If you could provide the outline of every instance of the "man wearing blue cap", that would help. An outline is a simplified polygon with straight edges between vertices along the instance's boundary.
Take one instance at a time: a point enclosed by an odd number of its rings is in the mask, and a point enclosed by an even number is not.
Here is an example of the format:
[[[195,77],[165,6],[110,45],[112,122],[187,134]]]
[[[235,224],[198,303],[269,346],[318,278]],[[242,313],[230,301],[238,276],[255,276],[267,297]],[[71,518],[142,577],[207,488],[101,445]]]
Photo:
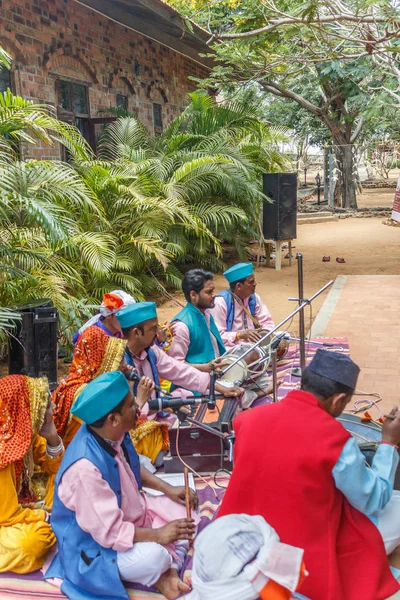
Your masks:
[[[185,389],[206,394],[210,383],[210,375],[197,369],[186,363],[177,360],[165,353],[158,346],[152,346],[157,334],[158,322],[155,302],[142,302],[125,308],[118,312],[116,316],[121,326],[124,336],[127,340],[127,347],[126,362],[135,368],[139,376],[147,376],[158,386],[160,377],[169,381],[180,388],[172,392],[176,396],[185,396]],[[241,388],[232,388],[228,389],[216,382],[215,389],[227,396],[236,397],[242,393]],[[144,406],[142,413],[147,411]]]
[[[373,461],[372,468],[368,468],[355,440],[337,419],[350,402],[356,386],[359,368],[348,356],[319,349],[310,364],[304,371],[300,390],[291,391],[281,402],[253,409],[239,415],[233,423],[236,435],[235,452],[235,467],[218,516],[239,512],[260,515],[278,532],[281,542],[305,549],[304,561],[309,574],[299,592],[311,600],[384,600],[399,591],[399,585],[390,572],[387,556],[400,542],[400,524],[397,495],[393,495],[394,477],[399,460],[397,446],[400,439],[400,413],[395,408],[382,427],[382,439]]]
[[[261,337],[260,328],[269,331],[274,328],[274,323],[268,309],[258,294],[255,293],[256,287],[256,282],[252,263],[238,263],[223,273],[231,287],[221,292],[215,299],[215,306],[211,312],[226,347],[232,346],[243,341],[256,343]]]
[[[121,580],[155,587],[167,598],[171,599],[190,589],[179,578],[177,569],[183,561],[188,545],[187,540],[194,536],[195,520],[185,518],[185,488],[170,486],[141,467],[128,432],[135,427],[137,411],[135,399],[123,374],[117,371],[101,375],[86,386],[74,404],[71,412],[84,423],[68,447],[57,476],[51,524],[58,541],[58,551],[45,577],[63,579],[61,589],[70,600],[94,600],[99,598],[128,600],[128,595]],[[164,496],[151,499],[141,492],[142,482],[146,486],[163,492]],[[191,505],[197,507],[197,496],[191,491]]]

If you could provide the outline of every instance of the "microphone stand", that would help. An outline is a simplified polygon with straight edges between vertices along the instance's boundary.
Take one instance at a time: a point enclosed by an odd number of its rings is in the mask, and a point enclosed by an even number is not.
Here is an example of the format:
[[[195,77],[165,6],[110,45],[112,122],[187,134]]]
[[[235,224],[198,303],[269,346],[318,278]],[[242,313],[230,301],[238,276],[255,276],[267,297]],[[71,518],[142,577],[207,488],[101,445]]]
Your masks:
[[[208,409],[213,410],[215,410],[216,406],[215,395],[215,384],[217,377],[217,373],[216,375],[214,363],[212,363],[210,373],[210,379],[209,396]]]

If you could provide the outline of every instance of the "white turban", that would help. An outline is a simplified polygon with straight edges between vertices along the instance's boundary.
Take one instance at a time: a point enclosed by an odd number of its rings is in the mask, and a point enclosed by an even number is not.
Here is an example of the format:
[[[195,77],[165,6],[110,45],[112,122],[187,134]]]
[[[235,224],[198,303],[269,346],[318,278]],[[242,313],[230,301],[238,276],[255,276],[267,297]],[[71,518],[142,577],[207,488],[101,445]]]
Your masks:
[[[90,326],[96,323],[100,316],[106,317],[111,315],[125,307],[132,304],[136,303],[136,300],[131,295],[127,293],[122,290],[113,290],[110,294],[117,296],[124,302],[117,310],[113,310],[105,305],[104,296],[102,302],[99,308],[99,313],[98,313],[92,317],[78,330],[78,334],[80,335]]]
[[[238,514],[219,518],[203,530],[195,540],[192,576],[193,591],[184,598],[188,600],[257,600],[260,593],[271,579],[293,593],[298,586],[302,568],[304,550],[281,543],[275,530],[269,526],[263,517]]]

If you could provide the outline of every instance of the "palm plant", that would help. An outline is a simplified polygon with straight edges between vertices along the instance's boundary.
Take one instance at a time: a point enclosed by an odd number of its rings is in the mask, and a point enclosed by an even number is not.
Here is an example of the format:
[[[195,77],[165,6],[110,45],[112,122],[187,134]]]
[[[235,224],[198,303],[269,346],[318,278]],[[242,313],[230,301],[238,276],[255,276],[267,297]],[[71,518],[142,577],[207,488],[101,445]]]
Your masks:
[[[160,206],[166,202],[170,206],[177,202],[188,211],[191,221],[173,223],[166,231],[158,232],[166,245],[173,253],[174,263],[188,262],[205,264],[216,269],[220,266],[221,240],[234,240],[240,248],[240,240],[253,236],[258,229],[260,208],[264,197],[261,190],[261,172],[276,171],[287,167],[287,161],[278,149],[278,143],[286,138],[281,130],[273,130],[259,120],[255,108],[240,102],[229,102],[218,106],[208,95],[198,92],[190,95],[191,102],[186,110],[172,122],[161,136],[151,137],[143,126],[133,117],[120,118],[106,128],[99,145],[100,161],[111,164],[134,178],[129,188],[148,202],[150,197],[155,198]]]
[[[214,269],[221,265],[221,239],[235,240],[240,236],[250,235],[257,228],[259,208],[264,197],[261,191],[260,172],[282,168],[284,159],[277,150],[278,134],[259,121],[251,109],[238,103],[218,106],[202,94],[192,94],[190,106],[159,137],[152,137],[134,116],[122,116],[106,127],[101,139],[97,158],[76,129],[57,120],[52,109],[25,100],[7,91],[0,98],[0,211],[2,218],[0,229],[0,305],[7,307],[42,297],[50,297],[60,311],[63,332],[67,339],[105,292],[115,288],[124,288],[140,300],[150,293],[163,292],[165,285],[178,286],[181,278],[178,266],[184,263],[202,264]],[[61,142],[69,150],[70,164],[54,161],[23,160],[19,151],[39,142],[49,144]],[[11,315],[0,312],[0,328]]]

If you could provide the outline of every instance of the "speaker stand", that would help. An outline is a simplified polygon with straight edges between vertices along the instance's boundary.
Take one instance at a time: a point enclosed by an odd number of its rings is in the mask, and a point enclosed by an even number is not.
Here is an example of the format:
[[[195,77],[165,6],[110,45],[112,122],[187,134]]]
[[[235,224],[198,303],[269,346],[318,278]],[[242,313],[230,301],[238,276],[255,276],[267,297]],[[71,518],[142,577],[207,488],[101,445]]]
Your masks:
[[[289,260],[289,266],[293,265],[292,264],[292,239],[272,240],[263,240],[265,249],[266,259],[265,263],[266,267],[271,267],[271,260],[270,258],[272,245],[275,244],[275,270],[281,270],[282,264],[282,247],[284,244],[288,244]]]

